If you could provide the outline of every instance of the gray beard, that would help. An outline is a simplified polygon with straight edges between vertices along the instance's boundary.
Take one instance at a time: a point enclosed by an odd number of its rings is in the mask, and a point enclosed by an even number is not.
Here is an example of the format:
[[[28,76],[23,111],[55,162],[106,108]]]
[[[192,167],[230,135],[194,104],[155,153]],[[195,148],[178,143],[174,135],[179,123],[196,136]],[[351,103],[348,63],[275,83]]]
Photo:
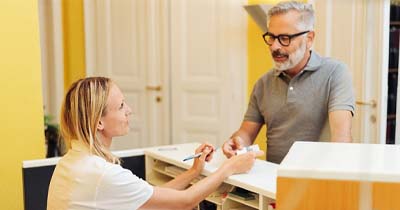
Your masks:
[[[289,54],[289,59],[283,63],[278,63],[274,61],[274,70],[280,73],[282,72],[293,68],[300,63],[300,62],[304,57],[306,50],[306,42],[304,39],[304,43],[303,41],[300,46],[296,51],[291,54]]]

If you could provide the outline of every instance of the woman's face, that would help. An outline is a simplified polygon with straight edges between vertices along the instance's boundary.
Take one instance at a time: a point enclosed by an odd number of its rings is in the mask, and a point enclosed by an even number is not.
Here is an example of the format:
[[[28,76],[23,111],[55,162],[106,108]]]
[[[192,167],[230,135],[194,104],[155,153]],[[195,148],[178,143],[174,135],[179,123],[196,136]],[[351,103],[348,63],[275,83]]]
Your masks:
[[[131,109],[125,102],[124,96],[119,88],[114,84],[112,84],[107,101],[105,115],[101,117],[98,127],[100,134],[107,140],[111,140],[113,137],[126,135],[129,131],[129,116],[131,113]],[[112,142],[107,142],[110,143]]]

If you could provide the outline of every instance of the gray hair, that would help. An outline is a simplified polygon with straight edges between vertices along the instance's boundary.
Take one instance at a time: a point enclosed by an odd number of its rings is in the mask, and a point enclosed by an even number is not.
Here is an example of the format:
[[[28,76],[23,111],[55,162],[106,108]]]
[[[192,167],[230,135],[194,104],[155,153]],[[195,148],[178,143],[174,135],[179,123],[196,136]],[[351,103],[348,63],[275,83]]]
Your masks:
[[[313,8],[311,4],[304,3],[293,1],[289,1],[285,2],[281,2],[276,5],[269,10],[268,13],[268,21],[272,16],[280,14],[284,14],[290,11],[296,11],[300,13],[300,16],[297,27],[301,30],[313,30],[314,26],[315,17],[314,16],[314,12]]]

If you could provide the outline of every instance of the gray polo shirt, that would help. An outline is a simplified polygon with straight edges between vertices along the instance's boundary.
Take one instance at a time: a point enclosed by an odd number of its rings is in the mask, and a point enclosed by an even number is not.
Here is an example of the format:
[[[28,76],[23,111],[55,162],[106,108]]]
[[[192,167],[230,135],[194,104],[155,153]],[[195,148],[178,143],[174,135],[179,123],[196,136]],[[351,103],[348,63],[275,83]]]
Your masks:
[[[311,52],[311,56],[308,63],[302,72],[291,78],[284,73],[280,73],[274,70],[269,71],[258,80],[253,89],[247,111],[243,121],[251,121],[261,123],[265,123],[267,127],[267,160],[276,163],[280,163],[289,150],[292,144],[296,141],[320,141],[321,132],[328,119],[328,112],[339,110],[347,110],[354,113],[354,93],[350,74],[345,64],[333,59],[319,56],[316,52]]]

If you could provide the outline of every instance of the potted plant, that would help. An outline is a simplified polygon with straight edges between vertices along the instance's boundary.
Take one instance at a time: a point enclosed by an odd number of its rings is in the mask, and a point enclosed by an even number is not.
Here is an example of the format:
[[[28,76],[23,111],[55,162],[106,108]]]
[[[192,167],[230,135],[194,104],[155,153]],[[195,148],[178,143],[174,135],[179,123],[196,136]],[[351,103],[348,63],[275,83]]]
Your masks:
[[[66,148],[63,140],[59,134],[59,128],[58,124],[54,123],[52,123],[53,117],[50,115],[45,114],[44,117],[45,138],[45,139],[47,147],[46,158],[61,156],[65,155],[66,149],[64,148]]]

